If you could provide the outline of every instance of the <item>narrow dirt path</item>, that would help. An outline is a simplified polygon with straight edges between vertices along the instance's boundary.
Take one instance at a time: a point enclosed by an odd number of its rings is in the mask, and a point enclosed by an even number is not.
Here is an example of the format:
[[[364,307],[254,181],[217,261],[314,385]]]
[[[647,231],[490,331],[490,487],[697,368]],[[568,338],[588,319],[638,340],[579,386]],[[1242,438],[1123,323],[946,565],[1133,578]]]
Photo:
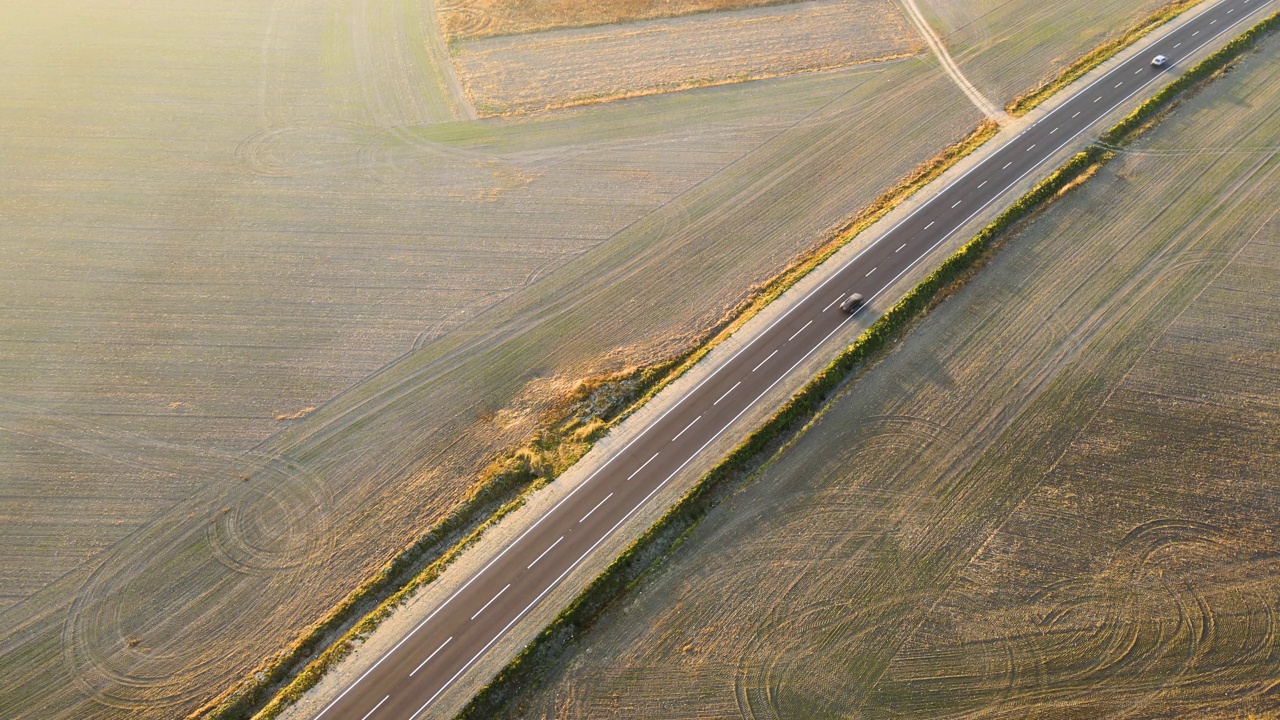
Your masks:
[[[1002,126],[1007,125],[1012,119],[979,91],[965,76],[950,55],[939,37],[924,17],[914,0],[899,0],[909,20],[914,25],[939,61],[943,69],[978,109],[988,117]]]

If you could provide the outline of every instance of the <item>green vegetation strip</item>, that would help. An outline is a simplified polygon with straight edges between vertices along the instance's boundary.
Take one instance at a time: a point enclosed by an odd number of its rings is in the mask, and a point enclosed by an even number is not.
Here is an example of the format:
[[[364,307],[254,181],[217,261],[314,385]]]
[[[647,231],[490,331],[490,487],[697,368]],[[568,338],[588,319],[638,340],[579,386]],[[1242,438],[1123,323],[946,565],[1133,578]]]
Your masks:
[[[1017,201],[946,260],[863,333],[762,426],[741,443],[596,578],[457,715],[458,720],[476,720],[495,717],[525,693],[538,685],[576,639],[581,637],[609,605],[634,586],[676,548],[721,499],[785,445],[795,440],[837,390],[874,356],[970,277],[1009,229],[1058,196],[1084,181],[1115,154],[1103,147],[1092,146],[1073,157]],[[1146,122],[1168,106],[1176,96],[1213,77],[1280,23],[1280,11],[1253,27],[1192,68],[1102,135],[1105,143],[1114,144],[1131,139],[1153,125]]]
[[[1013,116],[1022,116],[1039,105],[1045,100],[1112,57],[1118,52],[1200,2],[1202,0],[1178,0],[1162,7],[1075,61],[1054,78],[1043,83],[1034,89],[1017,97],[1006,106],[1006,111]]]
[[[421,587],[435,580],[458,556],[499,520],[521,506],[530,493],[546,484],[584,454],[608,431],[693,366],[729,335],[865,229],[995,135],[999,127],[987,119],[970,134],[913,170],[825,241],[758,288],[699,339],[689,351],[673,359],[600,384],[587,381],[577,392],[622,387],[625,402],[617,403],[605,422],[575,418],[553,422],[530,442],[484,470],[472,493],[456,510],[357,589],[286,651],[265,663],[246,681],[191,715],[209,720],[272,720],[300,698]]]

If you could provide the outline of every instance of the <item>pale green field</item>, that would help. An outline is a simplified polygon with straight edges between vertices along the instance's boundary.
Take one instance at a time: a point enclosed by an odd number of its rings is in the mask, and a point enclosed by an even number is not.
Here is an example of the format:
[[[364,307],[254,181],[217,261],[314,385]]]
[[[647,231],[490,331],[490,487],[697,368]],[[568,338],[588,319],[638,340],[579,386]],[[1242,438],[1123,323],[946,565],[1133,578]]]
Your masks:
[[[1274,38],[1075,191],[1015,234],[999,255],[839,397],[797,442],[707,517],[668,561],[602,618],[567,661],[513,716],[532,718],[781,718],[1275,717],[1280,610],[1280,503],[1280,212],[1280,71]]]
[[[918,0],[918,4],[969,80],[997,105],[1002,106],[1018,95],[1054,77],[1077,58],[1165,4],[1166,0],[1102,0],[1086,3],[1058,3],[1033,0]]]

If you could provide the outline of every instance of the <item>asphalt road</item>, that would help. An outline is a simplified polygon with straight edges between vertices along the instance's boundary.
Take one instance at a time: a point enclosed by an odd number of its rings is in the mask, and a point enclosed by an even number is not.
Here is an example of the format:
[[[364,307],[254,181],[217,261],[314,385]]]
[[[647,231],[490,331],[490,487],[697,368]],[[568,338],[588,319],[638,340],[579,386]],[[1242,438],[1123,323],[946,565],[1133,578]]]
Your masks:
[[[871,302],[906,271],[918,263],[962,225],[1102,117],[1165,72],[1149,64],[1157,53],[1170,58],[1166,69],[1267,6],[1271,0],[1222,0],[1197,18],[1091,84],[944,189],[888,232],[799,302],[645,430],[491,561],[317,716],[326,720],[409,720],[430,714],[433,702],[628,518],[783,378],[852,319],[837,307],[846,294],[857,291]]]

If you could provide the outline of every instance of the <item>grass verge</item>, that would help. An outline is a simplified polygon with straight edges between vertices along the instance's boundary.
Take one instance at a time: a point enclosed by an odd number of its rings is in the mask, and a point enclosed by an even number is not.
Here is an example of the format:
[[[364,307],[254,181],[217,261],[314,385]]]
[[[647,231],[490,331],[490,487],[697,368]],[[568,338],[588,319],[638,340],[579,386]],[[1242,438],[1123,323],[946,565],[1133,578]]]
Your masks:
[[[1203,0],[1176,0],[1160,8],[1078,59],[1066,68],[1057,76],[1029,91],[1014,98],[1006,107],[1006,111],[1013,116],[1022,116],[1065,87],[1114,56],[1118,52]]]
[[[615,560],[502,670],[457,716],[461,720],[496,717],[531,689],[537,687],[574,642],[581,638],[601,614],[675,550],[717,503],[802,434],[834,394],[877,354],[968,280],[994,251],[1010,229],[1027,220],[1049,202],[1083,183],[1115,155],[1110,149],[1096,145],[1078,153],[979,232],[875,322],[775,414],[706,475],[659,520]],[[1233,61],[1280,25],[1279,12],[1271,15],[1192,68],[1106,132],[1103,141],[1113,145],[1131,141],[1158,122],[1177,99],[1220,76]]]
[[[565,405],[552,410],[529,442],[487,467],[460,507],[396,557],[282,653],[263,664],[244,682],[190,715],[208,720],[271,720],[318,683],[325,673],[348,655],[399,606],[432,581],[491,526],[521,506],[529,493],[548,483],[584,455],[598,439],[685,372],[742,325],[865,229],[995,135],[999,127],[986,119],[967,136],[920,165],[839,228],[768,281],[749,290],[745,299],[693,342],[689,351],[663,363],[581,383]]]

